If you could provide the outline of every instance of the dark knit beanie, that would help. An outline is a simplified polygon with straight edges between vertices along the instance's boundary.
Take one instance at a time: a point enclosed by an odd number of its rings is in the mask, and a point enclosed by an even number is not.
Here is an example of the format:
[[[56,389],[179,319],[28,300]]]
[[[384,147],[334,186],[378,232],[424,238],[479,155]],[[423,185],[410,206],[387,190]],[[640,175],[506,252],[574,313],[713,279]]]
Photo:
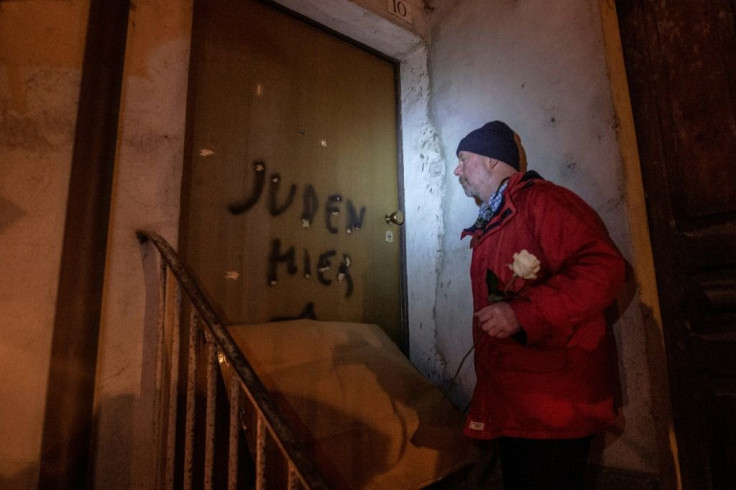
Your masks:
[[[515,133],[509,126],[500,121],[494,121],[486,124],[480,128],[473,131],[460,141],[456,153],[457,154],[461,151],[467,151],[499,160],[509,165],[519,171],[519,149],[515,140]]]

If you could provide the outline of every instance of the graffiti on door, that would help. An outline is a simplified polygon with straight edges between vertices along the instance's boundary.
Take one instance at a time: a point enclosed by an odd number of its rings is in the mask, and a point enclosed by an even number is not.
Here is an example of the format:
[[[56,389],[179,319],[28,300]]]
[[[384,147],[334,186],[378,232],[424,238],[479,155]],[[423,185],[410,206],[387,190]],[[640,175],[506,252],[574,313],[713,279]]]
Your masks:
[[[351,297],[355,285],[350,274],[351,258],[347,253],[339,253],[334,248],[322,251],[315,255],[305,247],[292,244],[283,244],[281,238],[271,238],[270,254],[267,258],[269,264],[267,281],[270,286],[277,286],[279,282],[279,274],[283,269],[289,275],[296,275],[300,270],[299,263],[303,277],[309,280],[313,275],[313,257],[316,258],[315,270],[317,281],[324,286],[330,286],[335,282],[345,285],[345,297]],[[328,196],[324,201],[322,216],[325,230],[333,235],[340,234],[341,227],[347,235],[360,230],[367,212],[365,206],[357,207],[352,200],[336,193]],[[268,194],[268,212],[271,217],[278,217],[293,207],[298,191],[297,183],[292,183],[285,192],[281,189],[282,179],[280,173],[273,173],[269,175]],[[259,160],[252,164],[254,176],[251,190],[242,199],[227,206],[232,215],[241,215],[250,211],[261,199],[266,187],[266,162]],[[302,187],[300,217],[302,229],[311,229],[320,210],[320,199],[313,185],[308,183]],[[301,259],[297,259],[297,247],[302,249]]]

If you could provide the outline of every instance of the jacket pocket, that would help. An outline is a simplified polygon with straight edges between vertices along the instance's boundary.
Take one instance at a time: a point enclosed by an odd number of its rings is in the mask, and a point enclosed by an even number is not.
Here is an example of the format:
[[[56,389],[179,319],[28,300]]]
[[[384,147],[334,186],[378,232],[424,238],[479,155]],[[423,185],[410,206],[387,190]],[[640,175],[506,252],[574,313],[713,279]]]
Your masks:
[[[548,347],[541,348],[537,346],[524,346],[513,344],[503,345],[498,351],[496,358],[496,367],[501,370],[537,373],[549,373],[561,371],[567,366],[566,347]]]

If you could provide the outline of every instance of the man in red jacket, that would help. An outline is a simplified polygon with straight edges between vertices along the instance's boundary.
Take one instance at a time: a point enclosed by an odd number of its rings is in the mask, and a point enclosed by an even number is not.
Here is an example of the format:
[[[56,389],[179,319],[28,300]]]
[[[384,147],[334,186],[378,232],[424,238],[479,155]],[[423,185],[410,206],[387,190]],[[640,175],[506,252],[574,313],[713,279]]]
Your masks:
[[[505,489],[573,489],[582,487],[592,436],[613,422],[614,367],[603,310],[613,302],[624,281],[625,263],[595,211],[571,191],[542,179],[536,172],[520,172],[520,145],[514,132],[504,122],[493,121],[468,134],[457,146],[458,164],[454,172],[467,194],[482,203],[476,223],[462,233],[469,237],[472,250],[471,276],[474,304],[473,335],[477,381],[464,431],[470,438],[497,440]]]

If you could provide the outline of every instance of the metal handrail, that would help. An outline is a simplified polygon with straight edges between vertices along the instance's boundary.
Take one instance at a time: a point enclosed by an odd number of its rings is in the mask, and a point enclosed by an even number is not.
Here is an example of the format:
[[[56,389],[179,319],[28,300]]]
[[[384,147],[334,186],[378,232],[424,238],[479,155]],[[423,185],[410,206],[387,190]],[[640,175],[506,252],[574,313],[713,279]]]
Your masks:
[[[214,341],[216,348],[231,366],[238,381],[243,394],[251,400],[258,413],[257,420],[257,445],[262,448],[265,443],[266,432],[270,434],[281,452],[288,462],[288,488],[295,488],[296,484],[308,489],[326,489],[328,486],[317,467],[307,455],[300,442],[283,419],[262,382],[212,308],[192,276],[184,266],[171,246],[158,233],[147,231],[137,231],[136,234],[141,244],[152,243],[160,253],[162,268],[168,268],[176,279],[179,286],[186,294],[198,316],[204,324],[206,337]],[[262,450],[258,450],[256,456],[256,488],[263,488],[266,483],[258,482],[259,474],[268,463]],[[169,435],[168,452],[176,451],[171,442],[173,436]],[[200,325],[196,318],[192,318],[192,325]],[[191,486],[191,481],[187,482],[185,474],[185,487]],[[237,392],[235,404],[240,398],[240,392]],[[170,485],[174,477],[167,476]],[[235,411],[231,405],[231,416]],[[209,473],[205,468],[204,475]],[[194,411],[190,406],[186,409]],[[211,453],[208,459],[212,459]]]

